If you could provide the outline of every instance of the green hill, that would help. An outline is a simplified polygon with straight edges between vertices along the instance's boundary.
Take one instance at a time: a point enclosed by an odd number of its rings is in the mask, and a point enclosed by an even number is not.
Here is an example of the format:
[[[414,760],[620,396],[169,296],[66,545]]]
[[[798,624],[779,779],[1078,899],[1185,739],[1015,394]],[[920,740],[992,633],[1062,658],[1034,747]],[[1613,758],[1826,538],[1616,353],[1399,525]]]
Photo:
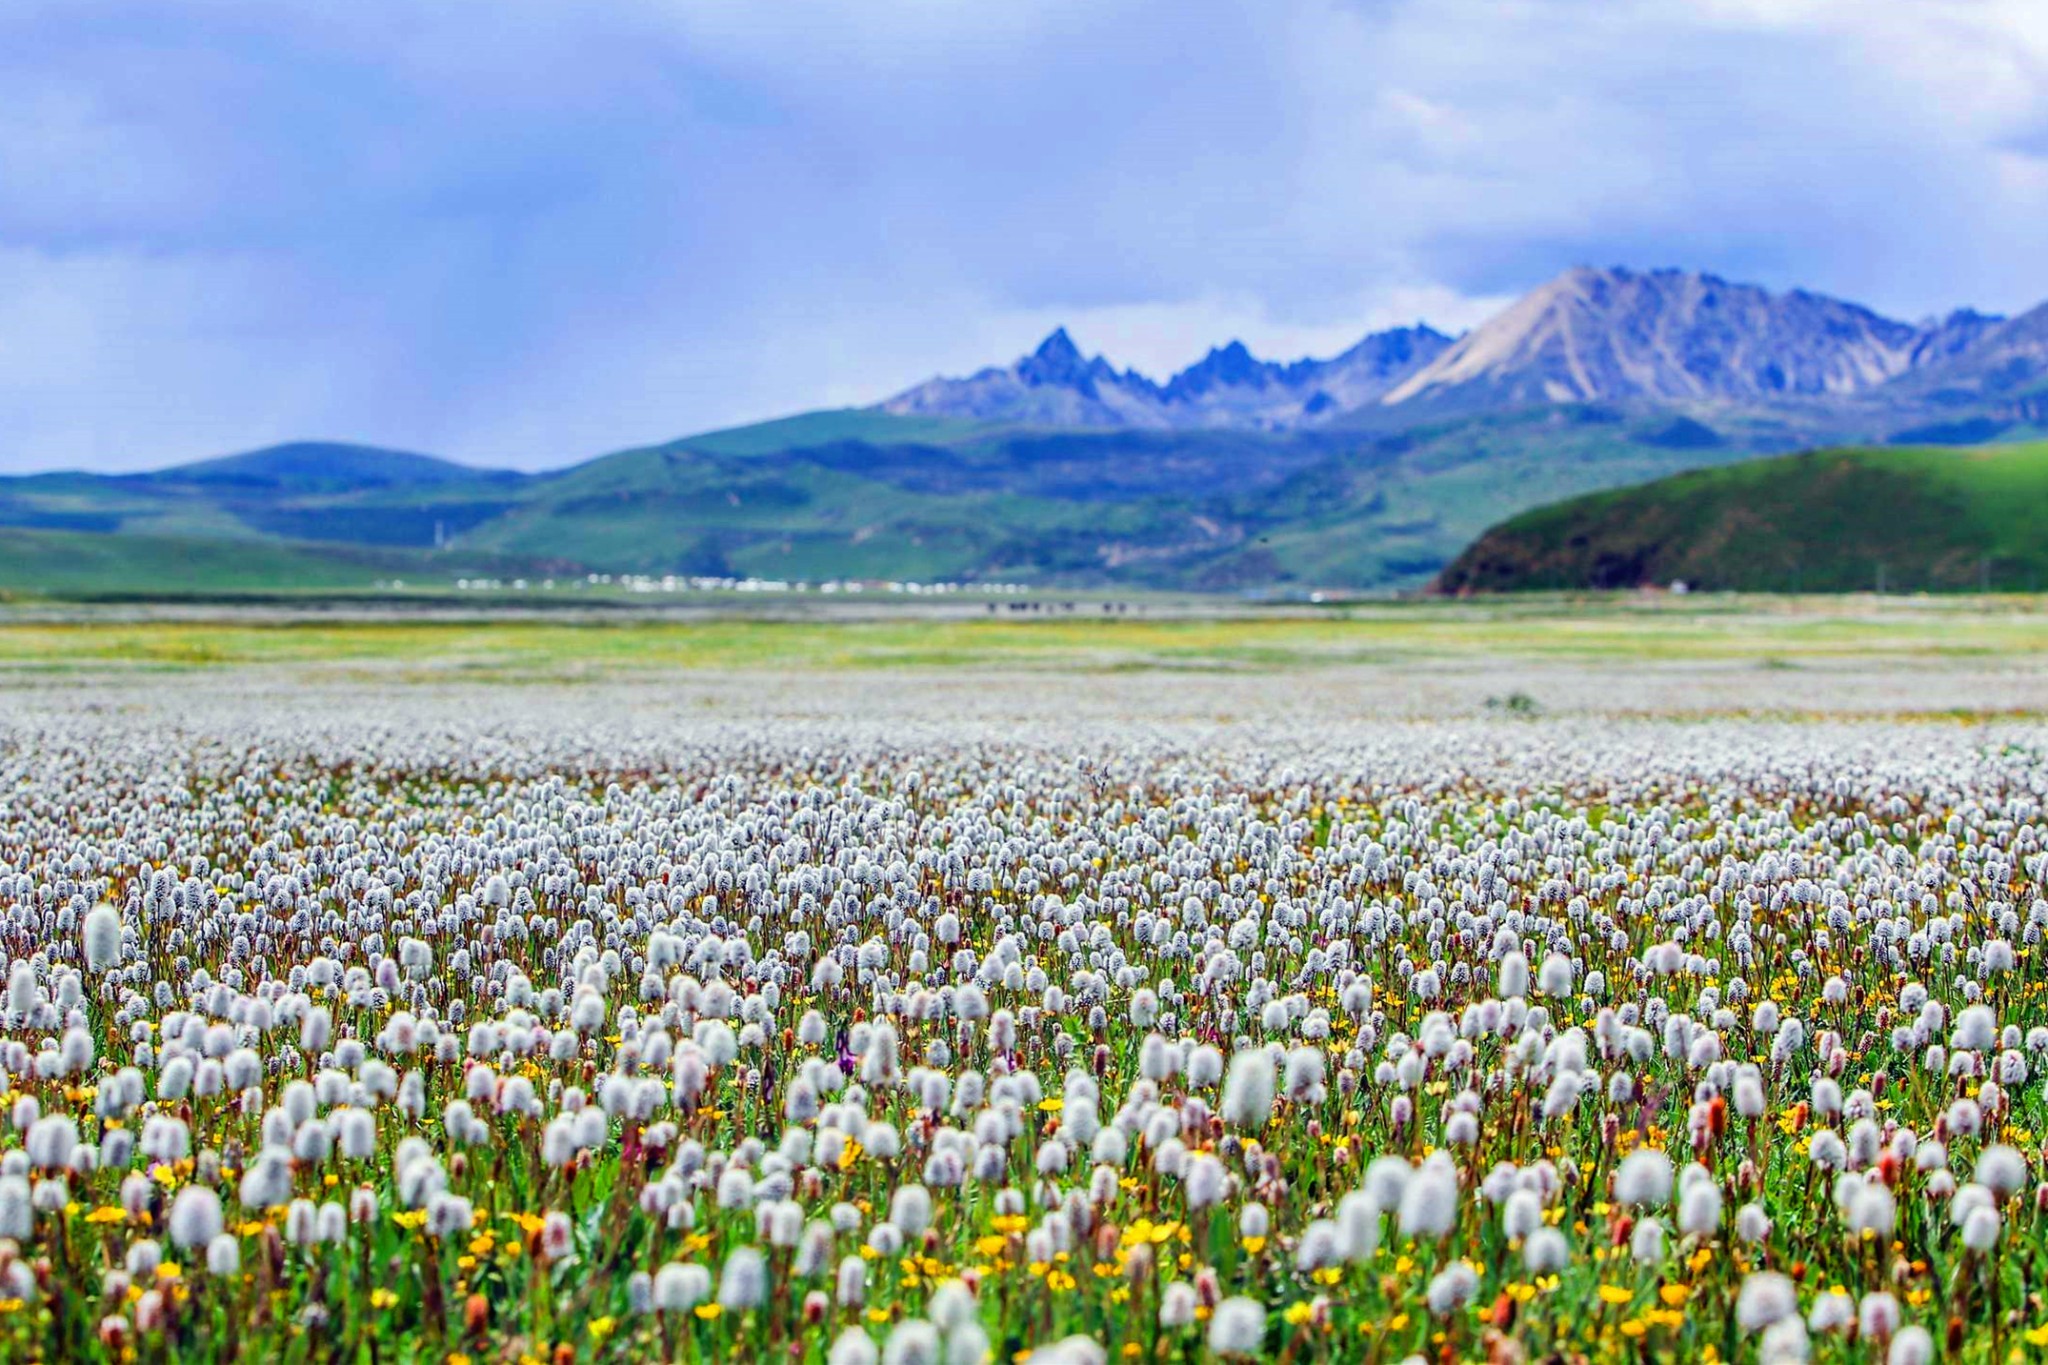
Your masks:
[[[1760,591],[1887,591],[2032,590],[2048,583],[2048,442],[1969,448],[1844,448],[1700,470],[1544,506],[1512,517],[1486,532],[1443,570],[1437,586],[1447,592],[1622,588],[1683,582],[1694,588]]]

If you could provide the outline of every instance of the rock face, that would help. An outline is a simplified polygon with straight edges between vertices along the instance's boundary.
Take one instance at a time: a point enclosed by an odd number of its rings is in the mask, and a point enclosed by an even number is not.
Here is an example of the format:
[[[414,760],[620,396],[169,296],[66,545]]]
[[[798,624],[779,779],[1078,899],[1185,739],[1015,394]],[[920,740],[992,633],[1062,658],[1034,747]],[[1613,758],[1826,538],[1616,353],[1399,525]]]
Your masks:
[[[1966,344],[1934,357],[1929,364],[1901,386],[1944,406],[1982,402],[2007,403],[2048,412],[2048,303],[2009,320],[1975,319],[1984,324]]]
[[[1869,392],[1922,365],[1964,351],[1998,320],[1964,312],[1928,326],[1890,320],[1858,305],[1803,291],[1779,294],[1709,275],[1669,270],[1644,273],[1578,268],[1551,280],[1472,333],[1382,398],[1390,406],[1419,400],[1490,406],[1553,402],[1618,401],[1773,403],[1844,398]]]
[[[1084,355],[1062,329],[1017,363],[958,379],[932,379],[880,405],[889,413],[1081,427],[1289,429],[1330,425],[1351,416],[1507,409],[1557,403],[1632,403],[1670,407],[1822,408],[1869,399],[1878,405],[1939,403],[1936,391],[1963,402],[2006,396],[2048,377],[2048,306],[2011,321],[1966,310],[1917,324],[1894,320],[1855,304],[1802,290],[1779,294],[1700,272],[1578,268],[1558,276],[1458,340],[1421,325],[1372,334],[1336,358],[1282,363],[1260,359],[1235,340],[1162,383]]]

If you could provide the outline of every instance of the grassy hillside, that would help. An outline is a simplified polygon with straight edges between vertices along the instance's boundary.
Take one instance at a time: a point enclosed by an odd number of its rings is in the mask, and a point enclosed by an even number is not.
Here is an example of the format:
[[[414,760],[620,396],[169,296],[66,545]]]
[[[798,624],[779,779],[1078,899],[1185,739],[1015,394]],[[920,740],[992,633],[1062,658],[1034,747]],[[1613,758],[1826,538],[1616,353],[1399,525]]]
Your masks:
[[[1856,448],[1829,450],[1688,473],[1545,506],[1508,519],[1479,538],[1444,571],[1439,583],[1446,591],[1607,588],[1682,581],[1699,588],[1780,591],[2034,589],[2048,583],[2048,545],[2039,532],[2048,513],[2048,442],[1972,448]]]
[[[825,412],[613,454],[546,475],[515,475],[360,447],[289,447],[142,476],[49,475],[0,481],[0,528],[242,547],[243,559],[212,551],[205,564],[275,563],[283,587],[322,575],[353,574],[372,548],[382,577],[404,570],[452,579],[451,554],[600,572],[822,579],[1003,580],[1047,585],[1248,591],[1419,586],[1486,526],[1529,505],[1746,455],[1775,435],[1749,431],[1737,439],[1666,414],[1549,405],[1404,431],[1040,431],[856,412]],[[7,565],[0,578],[54,592],[92,591],[93,572],[45,557]],[[229,572],[171,554],[160,585],[202,592]],[[122,586],[134,576],[117,565],[160,553],[108,545],[76,562],[101,565]]]

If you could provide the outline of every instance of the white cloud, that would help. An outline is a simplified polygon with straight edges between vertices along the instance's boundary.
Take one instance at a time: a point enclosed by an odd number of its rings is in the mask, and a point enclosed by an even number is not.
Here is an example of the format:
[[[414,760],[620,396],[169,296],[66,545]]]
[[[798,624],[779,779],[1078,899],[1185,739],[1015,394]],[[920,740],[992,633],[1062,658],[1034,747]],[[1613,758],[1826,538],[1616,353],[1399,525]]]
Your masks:
[[[1424,319],[1453,331],[1568,264],[1689,265],[1778,286],[1807,285],[1913,315],[1964,303],[2012,310],[2048,295],[2037,225],[2048,200],[2048,9],[2029,0],[1069,0],[967,6],[931,0],[823,0],[765,7],[747,0],[363,0],[348,6],[14,1],[0,19],[0,468],[159,463],[307,433],[535,465],[815,405],[870,401],[927,375],[1007,361],[1058,323],[1120,364],[1163,375],[1234,336],[1276,359],[1335,352],[1369,329]]]

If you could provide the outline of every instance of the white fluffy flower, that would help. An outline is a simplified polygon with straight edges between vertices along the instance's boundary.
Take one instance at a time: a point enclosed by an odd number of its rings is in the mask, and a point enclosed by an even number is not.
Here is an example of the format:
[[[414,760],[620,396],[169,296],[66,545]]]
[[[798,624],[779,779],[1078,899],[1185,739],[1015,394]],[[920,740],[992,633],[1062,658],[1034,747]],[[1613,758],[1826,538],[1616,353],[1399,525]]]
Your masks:
[[[1782,1274],[1768,1271],[1759,1271],[1750,1273],[1743,1281],[1737,1294],[1736,1315],[1738,1325],[1746,1332],[1758,1332],[1774,1323],[1792,1317],[1798,1310],[1796,1291],[1791,1280]]]
[[[102,904],[87,914],[83,922],[81,933],[83,952],[89,970],[97,973],[106,971],[115,965],[121,948],[121,924],[119,914],[112,906]]]
[[[193,1183],[182,1188],[173,1201],[168,1221],[168,1233],[173,1245],[186,1250],[206,1246],[224,1232],[224,1215],[220,1199],[213,1189]]]
[[[1457,1222],[1460,1198],[1455,1167],[1446,1160],[1432,1159],[1424,1163],[1407,1182],[1401,1193],[1398,1208],[1398,1222],[1403,1235],[1421,1240],[1436,1240],[1448,1235]]]
[[[1209,1349],[1219,1357],[1250,1357],[1259,1354],[1263,1347],[1266,1317],[1264,1307],[1255,1299],[1240,1296],[1225,1299],[1216,1305],[1208,1326],[1207,1339]]]
[[[1271,1056],[1264,1048],[1248,1048],[1232,1056],[1224,1086],[1220,1111],[1226,1123],[1241,1130],[1259,1130],[1270,1120],[1275,1096],[1275,1067]]]
[[[734,1311],[744,1311],[758,1306],[765,1300],[767,1288],[767,1268],[762,1254],[754,1247],[739,1247],[729,1254],[721,1271],[718,1288],[718,1302],[723,1308]]]
[[[1662,1151],[1652,1148],[1640,1148],[1623,1159],[1614,1176],[1614,1195],[1616,1202],[1628,1207],[1660,1206],[1670,1198],[1674,1170],[1670,1159]]]

